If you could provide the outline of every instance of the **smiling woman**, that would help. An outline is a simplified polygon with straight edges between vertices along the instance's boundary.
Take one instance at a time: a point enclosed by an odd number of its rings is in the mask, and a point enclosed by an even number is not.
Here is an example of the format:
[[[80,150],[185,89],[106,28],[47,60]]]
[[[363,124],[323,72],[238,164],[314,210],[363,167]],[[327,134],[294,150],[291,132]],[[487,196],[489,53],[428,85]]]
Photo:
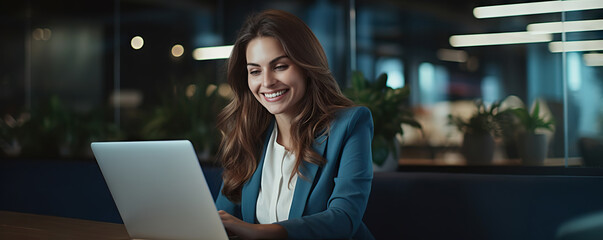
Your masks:
[[[269,10],[250,17],[244,24],[234,45],[228,64],[228,81],[234,92],[234,98],[218,117],[218,126],[223,136],[219,157],[224,168],[223,185],[216,204],[225,227],[231,233],[245,239],[374,239],[362,220],[370,191],[372,176],[371,142],[373,134],[373,125],[370,111],[363,107],[352,107],[353,103],[343,95],[329,69],[326,56],[319,42],[305,23],[292,14],[277,10]]]
[[[251,41],[248,46],[246,54],[247,62],[249,88],[257,99],[271,114],[275,115],[278,122],[287,121],[291,121],[300,105],[297,105],[305,94],[306,86],[306,82],[303,71],[286,56],[280,43],[275,38],[269,37],[258,37]]]

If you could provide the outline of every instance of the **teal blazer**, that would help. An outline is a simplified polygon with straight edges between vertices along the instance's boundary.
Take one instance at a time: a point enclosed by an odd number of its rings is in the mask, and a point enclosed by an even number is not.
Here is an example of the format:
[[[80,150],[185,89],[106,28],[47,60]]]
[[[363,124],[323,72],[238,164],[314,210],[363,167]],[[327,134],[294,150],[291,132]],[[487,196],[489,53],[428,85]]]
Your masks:
[[[331,124],[330,133],[326,136],[321,136],[316,139],[313,145],[314,150],[328,161],[322,166],[304,162],[300,168],[302,175],[297,180],[288,220],[276,222],[286,229],[290,239],[375,239],[362,221],[370,192],[373,175],[371,145],[373,134],[373,123],[370,111],[365,107],[351,107],[338,112],[335,119]],[[216,201],[217,208],[250,223],[257,223],[256,216],[256,206],[261,180],[262,168],[268,140],[274,125],[274,120],[267,130],[263,150],[258,167],[252,177],[243,185],[241,204],[236,204],[228,200],[221,191]]]

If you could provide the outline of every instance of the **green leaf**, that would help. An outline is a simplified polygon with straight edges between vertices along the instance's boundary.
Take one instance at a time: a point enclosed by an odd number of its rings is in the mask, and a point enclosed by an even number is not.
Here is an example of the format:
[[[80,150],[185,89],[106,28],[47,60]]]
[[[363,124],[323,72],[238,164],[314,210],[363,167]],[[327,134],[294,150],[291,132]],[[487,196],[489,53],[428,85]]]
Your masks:
[[[386,89],[387,89],[387,79],[388,77],[386,73],[382,73],[377,79],[374,84],[375,87],[373,88],[377,91],[382,91]]]
[[[353,72],[352,77],[352,86],[344,91],[347,97],[351,99],[355,104],[368,107],[372,113],[374,125],[374,140],[372,145],[373,155],[373,162],[378,165],[382,164],[393,147],[394,138],[397,133],[404,134],[401,125],[406,124],[416,128],[421,129],[421,125],[415,120],[413,112],[406,106],[411,89],[407,86],[399,89],[393,89],[387,86],[387,74],[381,74],[376,80],[371,82],[363,76],[361,72]]]
[[[356,71],[352,73],[352,85],[354,90],[358,92],[361,91],[366,88],[366,81],[362,73],[358,71]]]
[[[539,102],[537,99],[535,102],[534,110],[533,110],[531,118],[534,119],[539,119]]]
[[[519,108],[511,109],[511,113],[519,120],[520,125],[525,131],[534,133],[536,129],[547,129],[553,131],[554,120],[546,120],[540,117],[540,108],[539,103],[537,100],[534,104],[534,108],[530,114],[525,108]]]

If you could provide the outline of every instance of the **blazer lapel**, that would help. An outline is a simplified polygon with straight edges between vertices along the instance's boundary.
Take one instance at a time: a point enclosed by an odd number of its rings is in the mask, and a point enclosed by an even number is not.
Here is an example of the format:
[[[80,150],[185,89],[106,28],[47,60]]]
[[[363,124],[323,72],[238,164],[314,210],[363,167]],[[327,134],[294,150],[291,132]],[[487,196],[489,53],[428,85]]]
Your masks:
[[[243,221],[251,223],[256,223],[256,204],[261,184],[262,169],[267,148],[271,133],[273,131],[274,123],[273,119],[267,130],[265,139],[263,149],[260,160],[256,169],[250,180],[246,182],[242,190],[241,208]]]
[[[301,217],[305,208],[306,203],[314,181],[314,179],[319,168],[319,166],[315,164],[310,163],[303,161],[299,169],[303,176],[304,177],[299,176],[297,180],[289,215],[289,219]],[[324,157],[324,154],[328,140],[327,135],[322,135],[316,138],[312,148],[320,155]]]

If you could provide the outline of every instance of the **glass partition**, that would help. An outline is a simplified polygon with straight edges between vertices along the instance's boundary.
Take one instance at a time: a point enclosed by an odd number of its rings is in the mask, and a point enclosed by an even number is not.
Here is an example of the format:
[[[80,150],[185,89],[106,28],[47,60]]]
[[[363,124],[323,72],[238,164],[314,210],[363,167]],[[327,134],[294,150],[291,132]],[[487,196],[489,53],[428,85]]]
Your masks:
[[[417,3],[409,1],[357,1],[358,69],[374,78],[386,71],[390,77],[403,71],[404,84],[410,88],[410,107],[423,127],[422,131],[405,125],[404,136],[398,136],[402,148],[399,163],[404,165],[464,166],[468,165],[523,166],[600,166],[596,157],[601,158],[595,147],[601,145],[601,103],[602,72],[600,65],[595,63],[600,54],[603,35],[603,5],[594,1],[551,1],[547,2],[527,1],[494,1],[460,2],[432,1],[428,3]],[[383,59],[397,59],[396,68],[385,69]]]

